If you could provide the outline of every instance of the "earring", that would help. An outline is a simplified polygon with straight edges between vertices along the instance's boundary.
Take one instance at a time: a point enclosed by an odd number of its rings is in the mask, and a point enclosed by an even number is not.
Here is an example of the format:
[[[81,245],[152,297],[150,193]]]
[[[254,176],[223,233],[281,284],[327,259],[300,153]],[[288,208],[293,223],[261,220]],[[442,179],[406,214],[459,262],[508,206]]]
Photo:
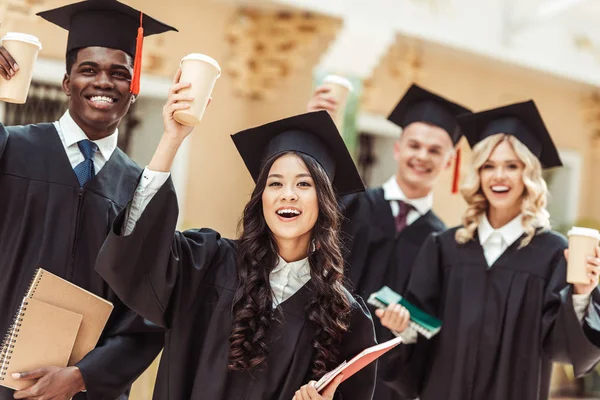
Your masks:
[[[316,252],[316,244],[315,239],[312,239],[311,242],[310,248],[310,252],[311,254],[315,252]]]

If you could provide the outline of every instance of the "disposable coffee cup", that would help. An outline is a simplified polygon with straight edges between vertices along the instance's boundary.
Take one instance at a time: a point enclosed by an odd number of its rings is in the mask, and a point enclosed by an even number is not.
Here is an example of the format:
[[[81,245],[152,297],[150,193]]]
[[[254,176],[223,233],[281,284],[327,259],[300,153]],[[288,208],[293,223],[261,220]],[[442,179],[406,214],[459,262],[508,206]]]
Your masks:
[[[26,102],[27,97],[32,78],[33,68],[38,56],[38,54],[42,47],[38,38],[32,35],[14,32],[9,32],[1,39],[2,44],[15,60],[19,67],[19,69],[11,79],[7,80],[0,78],[0,100],[11,103],[22,104]]]
[[[346,78],[336,75],[328,75],[322,83],[330,88],[329,94],[337,101],[337,108],[336,113],[332,114],[332,118],[336,124],[340,132],[342,131],[346,105],[350,94],[354,89],[352,83]]]
[[[194,100],[190,104],[190,108],[176,111],[173,116],[176,121],[183,125],[190,126],[194,126],[198,125],[203,116],[215,84],[221,73],[221,69],[217,61],[210,57],[203,54],[193,53],[184,57],[181,61],[181,65],[182,73],[180,78],[180,82],[191,83],[191,87],[182,90],[178,93],[190,96],[194,96]]]
[[[591,281],[587,271],[587,256],[595,256],[595,250],[600,242],[600,232],[594,229],[578,227],[574,227],[568,232],[569,248],[567,270],[567,283],[580,283],[587,284]]]

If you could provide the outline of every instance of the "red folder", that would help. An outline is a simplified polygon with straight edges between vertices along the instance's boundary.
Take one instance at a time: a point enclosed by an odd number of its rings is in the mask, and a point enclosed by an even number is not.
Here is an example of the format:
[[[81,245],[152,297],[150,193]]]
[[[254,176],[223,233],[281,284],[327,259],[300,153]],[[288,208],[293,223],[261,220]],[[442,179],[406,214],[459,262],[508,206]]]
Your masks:
[[[346,380],[366,366],[402,342],[402,338],[398,337],[385,342],[368,348],[364,350],[349,361],[345,361],[337,367],[323,376],[316,384],[316,389],[319,393],[324,390],[339,374],[343,374],[342,382]]]

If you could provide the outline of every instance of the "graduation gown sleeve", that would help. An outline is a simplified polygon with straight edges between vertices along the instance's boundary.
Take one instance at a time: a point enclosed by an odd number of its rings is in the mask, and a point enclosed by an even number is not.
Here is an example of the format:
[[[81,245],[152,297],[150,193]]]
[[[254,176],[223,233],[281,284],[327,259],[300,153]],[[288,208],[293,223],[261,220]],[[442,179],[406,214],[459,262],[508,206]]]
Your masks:
[[[573,287],[569,285],[565,287],[566,277],[566,260],[560,250],[555,257],[552,276],[549,281],[545,296],[542,326],[542,351],[547,357],[556,362],[572,364],[574,368],[576,376],[581,376],[591,371],[600,360],[600,303],[598,302],[600,293],[596,288],[591,296],[590,303],[584,321],[579,321],[574,310],[573,301]]]
[[[8,132],[4,126],[0,122],[0,157],[1,159],[8,140]]]
[[[158,192],[147,206],[132,233],[127,236],[121,236],[125,213],[121,213],[117,219],[99,254],[96,265],[96,270],[106,281],[124,303],[145,318],[163,327],[170,328],[174,321],[185,314],[192,305],[197,289],[211,266],[217,263],[220,252],[219,247],[221,243],[220,236],[217,232],[206,229],[174,233],[178,214],[177,198],[170,178]]]
[[[339,359],[348,361],[363,350],[376,344],[375,333],[371,316],[362,298],[356,296],[356,301],[353,301],[353,308],[349,331],[345,336],[340,345],[340,355]],[[337,400],[355,400],[372,399],[376,377],[377,364],[375,361],[363,369],[339,386],[335,398]]]
[[[145,370],[159,354],[164,344],[164,330],[148,321],[144,321],[131,311],[120,305],[126,313],[121,313],[121,318],[112,326],[104,332],[99,345],[82,360],[77,365],[81,372],[86,386],[86,398],[89,400],[120,399],[119,394],[124,393]]]
[[[381,364],[383,368],[381,375],[384,383],[406,398],[415,398],[419,396],[421,386],[424,380],[433,343],[435,339],[428,340],[419,334],[416,344],[402,344],[385,355]],[[409,301],[430,314],[440,317],[439,308],[442,294],[443,280],[443,273],[440,258],[441,257],[437,234],[432,234],[425,242],[415,262],[415,267],[405,296]]]

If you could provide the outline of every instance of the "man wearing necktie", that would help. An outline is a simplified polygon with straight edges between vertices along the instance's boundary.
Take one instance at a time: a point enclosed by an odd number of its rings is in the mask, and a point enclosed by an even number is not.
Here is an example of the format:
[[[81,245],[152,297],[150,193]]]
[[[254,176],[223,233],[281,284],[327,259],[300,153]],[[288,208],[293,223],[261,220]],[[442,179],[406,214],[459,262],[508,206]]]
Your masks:
[[[348,239],[345,256],[349,277],[357,293],[365,298],[385,285],[399,293],[403,293],[409,281],[413,263],[420,248],[431,233],[445,230],[445,225],[432,211],[433,199],[432,190],[441,172],[451,166],[455,153],[454,147],[462,136],[456,121],[458,114],[471,113],[468,109],[416,85],[412,85],[389,116],[390,121],[404,128],[394,147],[394,157],[397,163],[397,173],[380,187],[369,189],[365,192],[343,198],[343,210],[346,220],[343,229]],[[319,87],[308,105],[308,111],[323,109],[334,112],[337,106],[334,99],[328,95],[328,87]],[[400,400],[401,396],[379,382],[375,391],[374,400]],[[380,324],[379,319],[375,318],[374,322],[379,343],[393,338],[392,333]],[[379,363],[387,362],[384,356]],[[456,192],[456,181],[452,192]]]
[[[164,332],[141,318],[123,304],[94,270],[95,259],[115,217],[126,205],[137,185],[142,170],[117,147],[119,124],[139,92],[139,75],[141,54],[136,54],[143,37],[175,29],[115,0],[87,0],[40,13],[41,17],[69,31],[66,56],[66,72],[62,86],[69,99],[68,111],[57,122],[15,127],[0,126],[0,275],[0,335],[6,333],[37,268],[41,267],[113,303],[114,309],[96,348],[76,365],[64,368],[49,366],[31,371],[23,371],[14,378],[33,381],[33,386],[17,392],[0,387],[0,400],[50,398],[56,400],[126,400],[131,384],[155,359],[164,344]],[[6,80],[19,73],[18,65],[6,50],[0,46],[0,75]]]

